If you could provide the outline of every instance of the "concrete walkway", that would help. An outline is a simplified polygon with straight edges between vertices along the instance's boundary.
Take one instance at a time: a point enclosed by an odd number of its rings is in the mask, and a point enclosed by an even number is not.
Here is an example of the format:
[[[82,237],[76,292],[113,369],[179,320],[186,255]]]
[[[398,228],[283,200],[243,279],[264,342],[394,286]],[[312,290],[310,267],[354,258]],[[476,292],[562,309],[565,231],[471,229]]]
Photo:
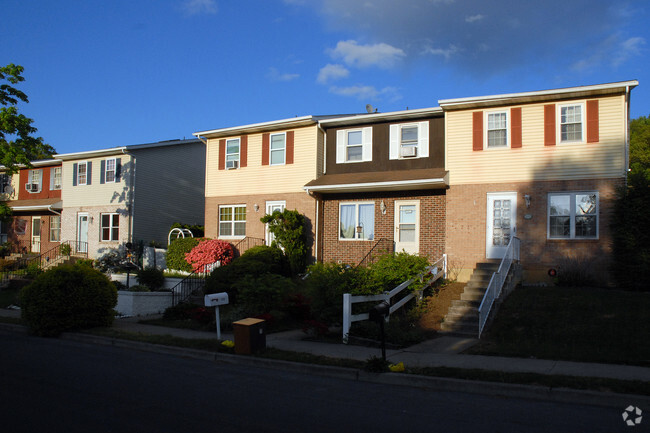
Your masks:
[[[392,363],[402,362],[408,367],[445,367],[519,373],[535,373],[547,375],[557,375],[576,376],[650,382],[650,368],[645,367],[564,361],[471,355],[466,355],[459,353],[477,343],[478,339],[449,336],[442,336],[404,349],[386,351],[387,359]],[[364,361],[374,356],[381,357],[381,349],[359,346],[318,342],[305,340],[305,334],[299,330],[268,334],[266,340],[267,347],[331,357]],[[138,323],[142,318],[119,318],[114,321],[113,328],[118,330],[150,335],[169,335],[189,339],[217,339],[216,332],[209,332],[163,327]],[[0,316],[11,317],[20,317],[20,310],[0,309]],[[222,333],[222,340],[234,340],[231,333]]]

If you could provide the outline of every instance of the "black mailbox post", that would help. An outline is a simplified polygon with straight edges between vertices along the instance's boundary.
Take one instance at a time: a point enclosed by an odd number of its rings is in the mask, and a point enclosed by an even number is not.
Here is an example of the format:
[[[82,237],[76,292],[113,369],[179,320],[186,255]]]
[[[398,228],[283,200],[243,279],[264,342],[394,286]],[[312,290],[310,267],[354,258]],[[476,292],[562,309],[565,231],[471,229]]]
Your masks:
[[[369,319],[379,324],[380,325],[381,341],[382,357],[384,361],[386,361],[385,342],[385,332],[384,325],[386,317],[388,317],[390,313],[390,306],[387,301],[383,301],[370,309],[369,314]]]

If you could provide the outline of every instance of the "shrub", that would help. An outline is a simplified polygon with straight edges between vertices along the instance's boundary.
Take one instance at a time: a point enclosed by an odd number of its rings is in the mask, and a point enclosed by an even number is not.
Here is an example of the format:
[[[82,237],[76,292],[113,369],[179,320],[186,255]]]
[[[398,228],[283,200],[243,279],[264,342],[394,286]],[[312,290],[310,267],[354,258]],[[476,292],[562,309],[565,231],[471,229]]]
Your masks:
[[[59,250],[60,254],[62,255],[69,256],[71,253],[71,248],[70,244],[61,244]]]
[[[282,251],[277,248],[265,246],[258,246],[250,249],[227,265],[215,269],[206,280],[204,291],[206,294],[222,292],[228,292],[230,297],[230,302],[234,304],[237,293],[236,288],[233,288],[233,284],[245,276],[257,277],[269,273],[271,274],[286,275],[284,271],[286,268]]]
[[[200,225],[181,224],[177,222],[172,224],[169,231],[170,231],[175,228],[185,229],[189,229],[192,233],[194,237],[198,238],[202,238],[204,235],[204,226]]]
[[[122,291],[127,290],[126,285],[120,281],[114,280],[110,280],[117,291]]]
[[[94,264],[95,268],[102,272],[107,272],[120,269],[125,259],[124,254],[117,249],[111,249],[106,253],[102,256],[95,260]]]
[[[232,260],[234,255],[234,251],[231,244],[225,241],[216,239],[203,239],[190,252],[185,255],[185,259],[192,267],[195,272],[205,272],[207,266],[219,261],[221,266],[229,264]]]
[[[389,254],[383,256],[376,262],[369,266],[371,283],[373,290],[385,291],[389,291],[393,289],[403,282],[415,277],[424,271],[429,264],[426,258],[402,252],[401,253]],[[423,286],[417,280],[409,287],[412,291]]]
[[[257,316],[274,311],[278,311],[282,309],[289,294],[293,289],[294,285],[291,279],[275,274],[266,274],[258,277],[246,276],[234,283],[233,287],[238,294],[238,304],[249,316]]]
[[[198,245],[201,239],[197,238],[179,238],[171,242],[165,254],[166,266],[171,269],[188,272],[192,272],[192,267],[185,259],[185,255]]]
[[[603,287],[607,285],[608,276],[607,275],[607,268],[604,264],[602,259],[597,258],[593,259],[581,254],[571,254],[561,258],[558,263],[558,271],[556,281],[559,286],[572,287]]]
[[[279,246],[283,251],[288,260],[292,275],[297,275],[305,270],[308,251],[306,241],[305,226],[306,222],[305,217],[296,210],[291,210],[285,209],[283,212],[276,211],[272,214],[263,216],[259,221],[268,224],[268,230],[273,234],[275,238],[271,246]]]
[[[303,282],[305,293],[309,301],[311,313],[315,320],[328,324],[340,323],[342,316],[342,295],[352,291],[354,285],[356,269],[333,263],[317,263],[312,265],[308,269],[308,275]]]
[[[25,270],[25,276],[30,279],[34,279],[35,278],[43,272],[40,266],[40,262],[32,262],[27,265],[27,266]]]
[[[185,302],[181,302],[174,306],[168,308],[164,311],[163,316],[163,320],[185,320],[191,318],[192,311],[200,307],[199,305],[193,303]]]
[[[45,336],[58,336],[62,331],[89,328],[99,326],[110,326],[114,317],[114,308],[117,303],[117,291],[109,279],[102,273],[86,266],[72,265],[63,265],[47,271],[38,276],[32,283],[21,290],[20,295],[22,318],[34,334]]]
[[[159,289],[163,286],[165,278],[163,271],[156,268],[147,268],[145,269],[138,270],[137,275],[137,279],[139,284],[148,287],[150,291],[155,291]]]

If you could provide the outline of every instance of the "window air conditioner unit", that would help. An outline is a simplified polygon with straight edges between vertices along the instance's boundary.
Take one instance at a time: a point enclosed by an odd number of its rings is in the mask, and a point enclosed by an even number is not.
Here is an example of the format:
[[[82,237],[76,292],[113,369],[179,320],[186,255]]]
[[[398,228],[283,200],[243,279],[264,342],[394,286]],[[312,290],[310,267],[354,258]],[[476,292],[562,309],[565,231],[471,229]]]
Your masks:
[[[400,156],[403,157],[415,157],[417,154],[417,147],[413,146],[409,146],[407,147],[401,147],[400,152]]]
[[[26,186],[26,190],[29,192],[34,193],[39,192],[39,184],[35,183],[27,183]]]
[[[237,169],[239,165],[239,161],[227,161],[226,164],[226,169],[228,170],[233,169]]]

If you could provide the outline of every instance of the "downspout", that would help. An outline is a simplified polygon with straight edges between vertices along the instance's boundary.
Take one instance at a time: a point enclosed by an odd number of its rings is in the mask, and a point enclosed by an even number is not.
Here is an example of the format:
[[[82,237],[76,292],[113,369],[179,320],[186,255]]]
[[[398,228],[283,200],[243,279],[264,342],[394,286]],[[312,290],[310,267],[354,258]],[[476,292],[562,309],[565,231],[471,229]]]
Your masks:
[[[315,253],[315,257],[317,262],[319,261],[319,244],[320,228],[319,224],[320,220],[319,216],[320,208],[320,197],[312,195],[314,194],[308,190],[307,191],[309,195],[315,198],[316,202],[316,224],[314,246]],[[323,136],[323,176],[326,172],[327,162],[327,134],[318,121],[317,126]]]
[[[59,216],[61,216],[61,213],[58,212],[53,209],[52,210],[52,205],[48,205],[47,211],[51,212]]]
[[[132,155],[127,153],[126,149],[122,148],[122,154],[129,156],[132,167],[129,180],[130,184],[128,194],[128,202],[127,206],[128,212],[128,237],[127,242],[133,243],[133,226],[134,204],[135,175],[135,163],[134,159]]]
[[[624,171],[625,181],[625,185],[627,188],[628,176],[628,172],[630,171],[629,162],[629,150],[630,142],[629,144],[630,136],[630,100],[631,94],[629,86],[626,86],[625,99],[625,104],[624,104],[626,124],[625,133],[625,167]]]

